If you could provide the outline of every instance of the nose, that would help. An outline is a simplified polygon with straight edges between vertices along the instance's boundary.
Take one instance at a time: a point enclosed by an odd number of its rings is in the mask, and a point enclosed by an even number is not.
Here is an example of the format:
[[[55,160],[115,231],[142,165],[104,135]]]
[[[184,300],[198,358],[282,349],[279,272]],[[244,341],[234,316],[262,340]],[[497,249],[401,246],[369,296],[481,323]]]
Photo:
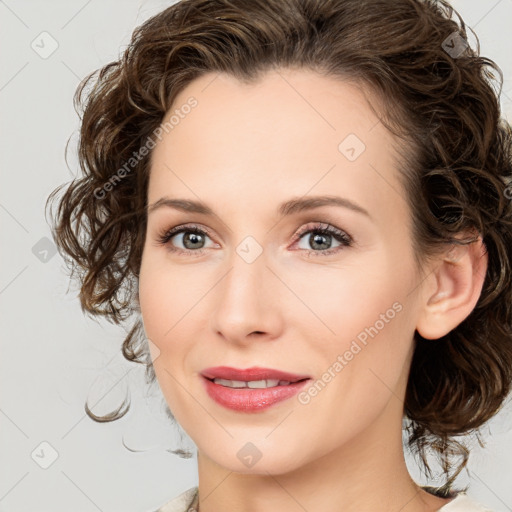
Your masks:
[[[279,337],[282,329],[282,284],[267,265],[263,254],[250,264],[236,254],[232,261],[232,266],[214,289],[214,307],[210,324],[217,336],[221,336],[228,342],[238,344],[246,344],[254,341],[254,336],[271,340]]]

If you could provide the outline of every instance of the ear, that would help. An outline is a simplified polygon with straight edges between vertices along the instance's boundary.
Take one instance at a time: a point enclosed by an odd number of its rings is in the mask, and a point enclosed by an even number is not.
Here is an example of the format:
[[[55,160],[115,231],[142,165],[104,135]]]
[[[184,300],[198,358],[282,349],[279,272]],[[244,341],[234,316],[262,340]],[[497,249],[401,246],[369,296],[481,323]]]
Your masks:
[[[433,268],[428,276],[424,281],[424,293],[416,328],[419,334],[425,339],[437,339],[447,334],[467,318],[474,308],[480,296],[487,270],[488,257],[485,245],[480,235],[477,240],[467,245],[458,245],[454,244],[433,263]]]

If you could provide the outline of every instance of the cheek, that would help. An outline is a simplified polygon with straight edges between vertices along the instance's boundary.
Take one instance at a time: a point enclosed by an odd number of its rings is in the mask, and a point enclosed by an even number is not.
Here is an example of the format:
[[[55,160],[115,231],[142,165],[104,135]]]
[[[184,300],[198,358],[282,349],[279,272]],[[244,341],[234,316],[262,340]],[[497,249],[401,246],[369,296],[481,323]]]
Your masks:
[[[319,340],[311,326],[306,339],[310,340],[308,351],[311,355],[311,361],[316,361],[317,381],[298,398],[308,412],[307,414],[320,430],[325,423],[340,426],[329,434],[331,443],[346,442],[374,423],[388,406],[401,407],[400,401],[406,386],[411,344],[409,334],[411,322],[407,314],[407,306],[401,301],[395,301],[396,295],[374,289],[364,301],[358,296],[341,295],[337,305],[331,304],[329,310],[324,310],[324,319],[335,332]]]
[[[305,314],[304,307],[296,307],[294,319],[302,338],[310,343],[308,350],[316,356],[315,372],[331,391],[325,393],[325,400],[344,401],[349,409],[357,408],[359,403],[383,399],[389,392],[386,386],[392,389],[396,387],[406,368],[414,330],[413,316],[407,303],[409,290],[407,267],[402,263],[402,274],[398,273],[383,259],[380,264],[376,261],[356,267],[341,269],[336,272],[326,268],[311,274],[308,280],[295,280],[296,288],[314,315]]]
[[[197,343],[199,333],[204,333],[210,317],[206,309],[208,302],[205,295],[210,285],[205,280],[205,275],[193,270],[194,265],[174,266],[170,265],[164,251],[148,251],[142,260],[139,278],[139,301],[146,337],[150,340],[148,344],[157,357],[152,356],[154,371],[167,398],[176,393],[176,383],[171,375],[181,380],[184,369],[192,367],[190,359],[193,355],[193,348]]]
[[[159,318],[161,317],[161,293],[158,286],[158,274],[155,265],[151,263],[151,258],[145,253],[142,260],[139,276],[138,292],[139,298],[139,303],[144,324],[146,336],[151,339],[158,333]]]
[[[187,337],[182,330],[186,322],[179,322],[180,318],[186,313],[183,300],[183,294],[175,292],[181,289],[172,277],[172,273],[164,272],[162,264],[153,255],[149,254],[143,258],[139,276],[139,301],[144,328],[157,381],[170,409],[175,416],[181,409],[181,398],[179,388],[176,384],[175,378],[182,379],[179,375],[179,369],[187,352],[186,341]]]
[[[195,296],[190,282],[179,269],[169,269],[163,253],[149,250],[145,255],[142,261],[139,278],[139,301],[147,336],[162,341],[166,340],[166,345],[172,340],[174,327],[190,308]],[[164,349],[164,345],[159,348]]]
[[[175,326],[178,321],[180,312],[183,316],[183,301],[178,301],[177,293],[172,291],[177,289],[170,280],[170,276],[162,271],[162,267],[149,256],[142,261],[139,279],[139,301],[142,319],[154,369],[161,386],[162,382],[166,380],[163,365],[167,366],[179,360],[180,355],[176,351],[183,344],[177,343],[173,344],[173,340],[176,339]],[[171,373],[171,368],[165,368]]]
[[[310,333],[309,339],[321,336],[325,341],[324,346],[338,347],[342,343],[355,337],[366,328],[378,322],[378,327],[382,328],[380,316],[390,310],[388,316],[394,319],[396,311],[392,309],[394,303],[403,301],[406,284],[406,268],[401,275],[389,263],[389,259],[376,252],[348,257],[338,265],[330,264],[296,263],[288,265],[285,269],[279,269],[282,278],[294,292],[294,297],[290,293],[286,302],[282,302],[285,311],[294,316],[293,323],[299,322],[305,331]]]

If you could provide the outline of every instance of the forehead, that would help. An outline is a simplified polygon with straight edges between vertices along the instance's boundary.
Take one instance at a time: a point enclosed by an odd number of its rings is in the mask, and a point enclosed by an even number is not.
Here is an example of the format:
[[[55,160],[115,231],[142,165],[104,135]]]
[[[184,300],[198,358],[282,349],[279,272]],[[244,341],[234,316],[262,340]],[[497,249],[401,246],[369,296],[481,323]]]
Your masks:
[[[195,80],[177,95],[172,107],[163,120],[168,126],[153,151],[149,192],[149,203],[158,200],[162,194],[216,201],[218,203],[233,200],[247,207],[260,205],[264,196],[266,202],[280,203],[284,197],[339,193],[365,205],[368,210],[378,208],[384,209],[404,198],[397,171],[397,158],[393,146],[395,141],[368,104],[368,98],[377,106],[376,99],[364,94],[361,88],[337,78],[323,76],[313,71],[283,69],[268,72],[249,85],[223,73],[208,73]]]

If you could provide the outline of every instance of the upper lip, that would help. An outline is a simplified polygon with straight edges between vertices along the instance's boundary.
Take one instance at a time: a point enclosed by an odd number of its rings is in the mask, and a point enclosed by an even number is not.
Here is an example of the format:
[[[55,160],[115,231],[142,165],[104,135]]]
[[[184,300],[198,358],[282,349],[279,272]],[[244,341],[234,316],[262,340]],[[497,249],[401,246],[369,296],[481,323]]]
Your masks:
[[[298,382],[297,381],[310,378],[308,375],[304,375],[294,374],[276,369],[257,367],[253,367],[246,369],[240,369],[223,366],[205,368],[201,373],[201,375],[211,380],[217,378],[229,380],[248,381],[274,379],[281,381]]]

